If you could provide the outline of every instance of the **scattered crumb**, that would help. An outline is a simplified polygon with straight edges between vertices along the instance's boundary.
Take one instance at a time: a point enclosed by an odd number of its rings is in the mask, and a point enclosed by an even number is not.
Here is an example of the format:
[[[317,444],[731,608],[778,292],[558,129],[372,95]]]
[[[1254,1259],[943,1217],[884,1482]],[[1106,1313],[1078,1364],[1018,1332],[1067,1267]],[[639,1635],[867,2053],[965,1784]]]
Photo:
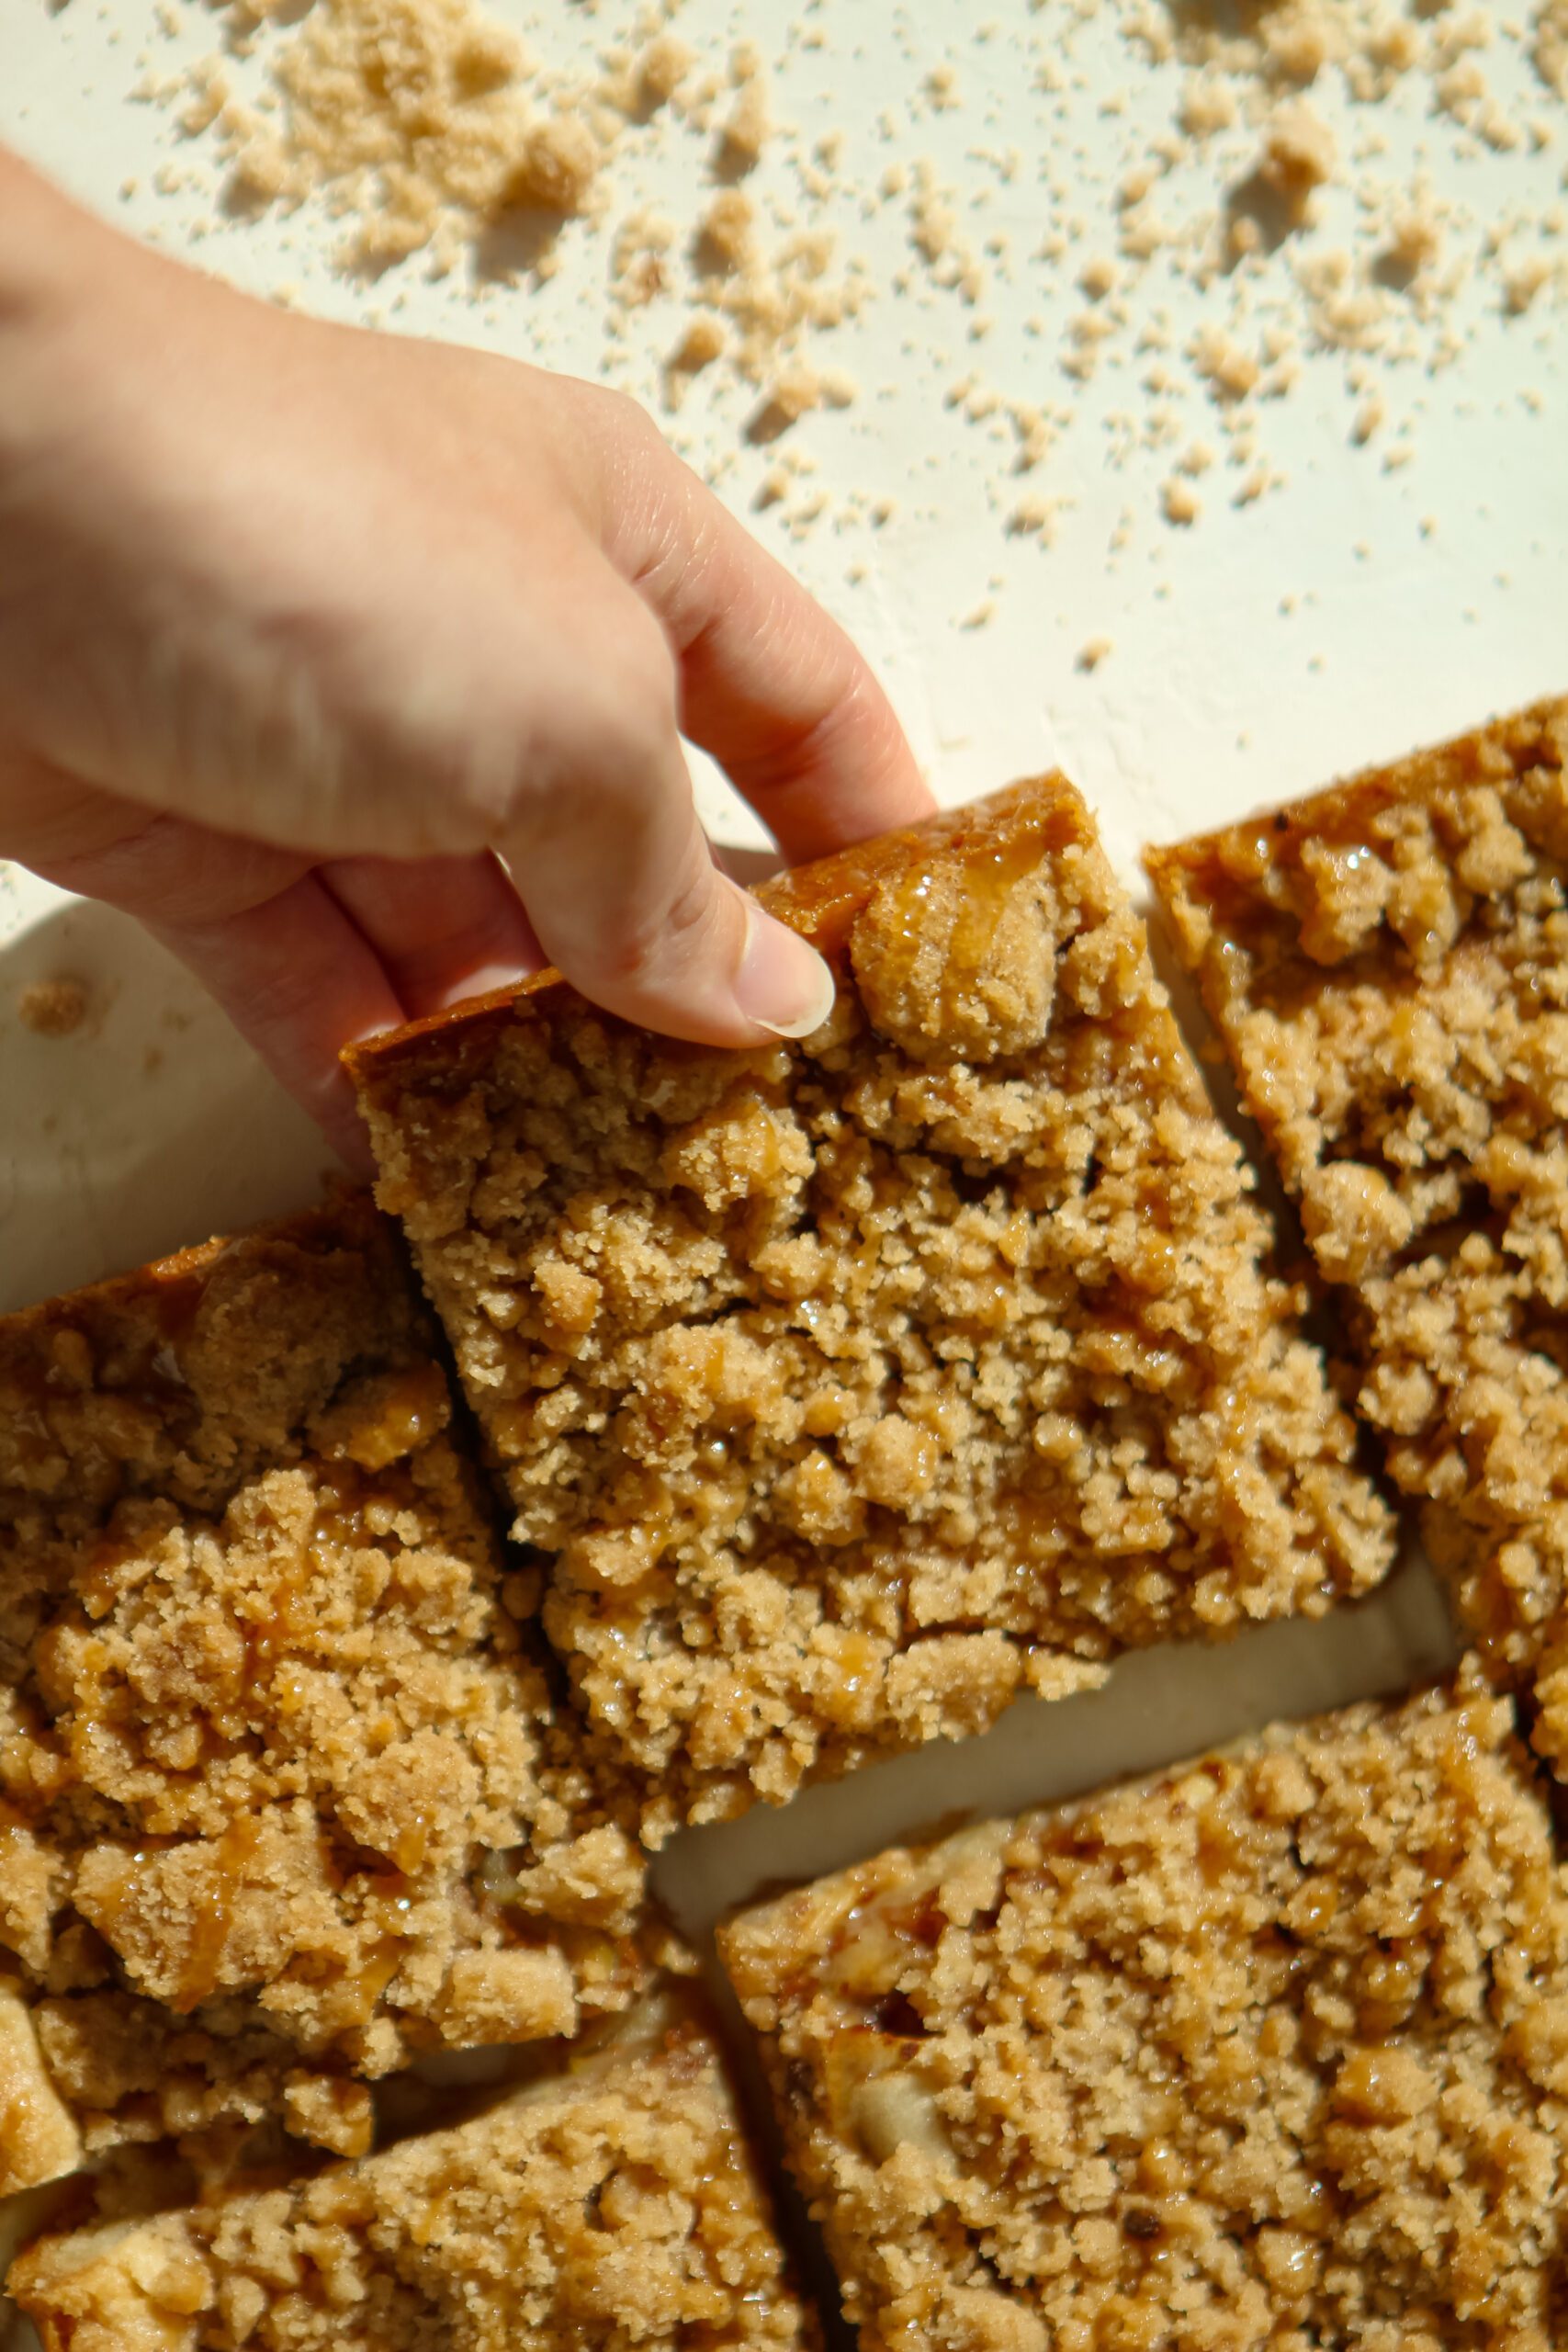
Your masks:
[[[695,53],[673,33],[666,31],[656,36],[644,50],[638,63],[638,85],[647,103],[662,104],[673,96],[696,64]]]
[[[757,210],[750,198],[739,187],[728,187],[716,194],[702,221],[700,236],[708,254],[723,268],[738,269],[753,251]]]
[[[1218,397],[1232,401],[1240,400],[1257,388],[1262,371],[1257,358],[1233,341],[1225,330],[1216,324],[1208,324],[1196,331],[1190,351],[1196,370]]]
[[[1025,494],[1015,502],[1007,518],[1006,528],[1009,536],[1036,536],[1047,546],[1054,537],[1056,519],[1065,501],[1040,492],[1032,492]]]
[[[1510,316],[1518,316],[1529,310],[1541,290],[1552,281],[1558,266],[1544,254],[1531,254],[1505,266],[1503,277],[1504,306]]]
[[[608,240],[602,374],[672,405],[698,371],[733,436],[705,452],[710,478],[722,481],[753,447],[833,404],[819,343],[874,298],[932,311],[944,296],[965,305],[947,339],[993,348],[994,287],[1028,290],[1018,315],[1077,384],[1128,368],[1128,352],[1163,351],[1116,423],[1116,464],[1179,441],[1156,410],[1199,392],[1217,408],[1246,504],[1285,478],[1267,456],[1268,408],[1337,356],[1346,363],[1344,427],[1359,444],[1378,428],[1397,370],[1461,365],[1472,340],[1476,287],[1495,322],[1539,316],[1568,297],[1549,189],[1502,212],[1466,184],[1476,157],[1557,140],[1568,81],[1568,0],[1540,0],[1513,16],[1413,0],[1408,16],[1363,0],[1292,0],[1223,12],[1177,0],[1120,0],[1114,22],[1168,114],[1152,137],[1108,128],[1137,96],[1131,84],[1093,88],[1073,47],[1086,7],[1019,24],[1021,63],[1042,105],[1041,225],[1027,252],[984,214],[990,198],[1027,174],[1022,152],[982,141],[936,161],[904,152],[911,122],[960,107],[964,54],[908,60],[876,121],[884,154],[857,177],[841,129],[794,130],[774,121],[761,44],[745,40],[728,56],[677,36],[667,0],[644,7],[621,42],[579,40],[570,71],[542,63],[473,0],[302,0],[299,8],[216,0],[222,51],[163,73],[144,55],[141,94],[176,111],[183,133],[226,156],[240,203],[315,206],[349,275],[417,265],[487,307],[498,286],[542,286],[571,254],[559,232]],[[1004,474],[1043,466],[1076,419],[1005,376],[958,413],[997,447],[989,503],[1006,531],[1029,530],[1005,495]],[[829,257],[848,198],[865,217],[907,205],[911,259],[877,285],[868,263]],[[682,168],[669,221],[613,216],[623,156],[649,140]],[[1422,167],[1406,185],[1392,172],[1377,105],[1412,76],[1431,124]],[[1165,306],[1172,275],[1196,300],[1199,317],[1180,349]],[[152,184],[170,196],[197,184],[184,158],[159,164]],[[1534,73],[1538,103],[1519,106],[1515,58]],[[936,328],[922,322],[904,348],[935,352]],[[241,81],[235,62],[255,50],[261,87]],[[820,47],[821,28],[807,22],[791,38]]]
[[[1192,75],[1183,86],[1178,107],[1178,122],[1190,137],[1201,141],[1232,125],[1236,116],[1236,98],[1227,83],[1212,71]]]
[[[667,364],[672,389],[675,379],[693,378],[721,356],[726,347],[727,336],[723,320],[711,313],[699,313],[692,319],[680,344]]]
[[[1336,157],[1335,141],[1326,125],[1305,100],[1294,100],[1280,106],[1269,120],[1257,170],[1258,177],[1284,200],[1292,219],[1303,220],[1311,193],[1332,176]]]
[[[1197,520],[1201,511],[1201,500],[1190,481],[1172,476],[1162,485],[1160,496],[1162,513],[1168,523],[1179,526],[1190,526]]]
[[[525,136],[520,161],[502,184],[499,201],[502,209],[521,204],[568,216],[581,211],[600,165],[601,153],[597,140],[585,122],[561,117],[531,127]]]
[[[1429,198],[1413,204],[1394,216],[1384,257],[1384,266],[1399,275],[1413,277],[1437,261],[1441,248],[1441,227]]]
[[[1568,0],[1538,0],[1535,16],[1531,56],[1541,80],[1560,96],[1568,99]]]
[[[61,1039],[77,1033],[82,1027],[88,1012],[89,998],[85,984],[73,978],[62,977],[36,980],[24,985],[17,993],[17,1012],[23,1026],[37,1036]]]
[[[1077,669],[1086,673],[1093,673],[1113,651],[1113,640],[1108,637],[1099,636],[1086,641],[1079,650],[1076,662]]]
[[[759,163],[772,129],[764,86],[760,76],[743,80],[720,132],[721,158],[728,168],[748,172]]]

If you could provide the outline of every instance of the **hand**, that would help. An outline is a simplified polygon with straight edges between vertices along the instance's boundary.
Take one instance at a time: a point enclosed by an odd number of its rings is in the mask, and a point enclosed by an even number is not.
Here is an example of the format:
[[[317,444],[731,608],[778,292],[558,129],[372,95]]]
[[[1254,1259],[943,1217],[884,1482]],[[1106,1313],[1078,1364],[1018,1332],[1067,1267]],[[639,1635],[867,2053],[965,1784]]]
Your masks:
[[[815,1026],[829,984],[818,957],[718,872],[695,816],[680,731],[712,752],[793,860],[920,817],[931,803],[890,707],[846,637],[675,458],[635,403],[596,387],[473,351],[338,328],[278,312],[123,241],[0,153],[0,851],[62,886],[132,911],[203,979],[270,1065],[353,1159],[365,1147],[335,1057],[343,1043],[553,962],[599,1004],[674,1035],[736,1046]]]

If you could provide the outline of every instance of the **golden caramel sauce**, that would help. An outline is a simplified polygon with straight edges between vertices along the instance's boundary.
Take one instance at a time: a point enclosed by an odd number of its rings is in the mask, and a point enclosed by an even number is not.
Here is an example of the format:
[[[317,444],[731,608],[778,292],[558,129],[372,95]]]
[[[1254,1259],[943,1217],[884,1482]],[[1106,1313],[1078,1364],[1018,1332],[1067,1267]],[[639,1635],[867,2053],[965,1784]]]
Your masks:
[[[448,1418],[447,1394],[442,1375],[434,1365],[424,1362],[374,1383],[363,1411],[331,1449],[336,1455],[375,1473],[419,1450],[444,1429]]]
[[[1040,865],[1043,853],[1041,838],[1032,831],[1001,840],[982,838],[964,858],[961,879],[954,885],[950,856],[942,854],[911,865],[908,874],[878,899],[874,921],[880,939],[894,950],[894,968],[912,969],[947,933],[941,989],[950,1018],[975,979],[991,962],[997,936],[1020,882]]]
[[[188,1949],[180,1993],[173,2006],[186,2013],[209,1998],[218,1989],[233,1919],[234,1897],[243,1881],[244,1867],[259,1845],[264,1817],[258,1814],[237,1816],[220,1838],[208,1902],[198,1914]]]

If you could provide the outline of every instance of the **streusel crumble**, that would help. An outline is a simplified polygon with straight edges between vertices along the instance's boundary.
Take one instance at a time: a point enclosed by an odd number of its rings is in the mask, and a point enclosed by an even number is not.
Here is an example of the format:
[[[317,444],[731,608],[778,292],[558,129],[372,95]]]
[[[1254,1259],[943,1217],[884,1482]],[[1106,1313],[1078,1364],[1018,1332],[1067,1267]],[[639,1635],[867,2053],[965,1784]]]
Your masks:
[[[1378,1581],[1390,1558],[1387,1515],[1352,1464],[1353,1432],[1296,1326],[1297,1295],[1263,1269],[1269,1229],[1152,977],[1144,929],[1109,868],[1080,797],[1055,775],[783,877],[761,893],[773,911],[817,941],[840,980],[833,1013],[804,1044],[731,1053],[671,1044],[599,1013],[557,978],[350,1052],[383,1173],[378,1197],[402,1218],[515,1510],[514,1533],[548,1558],[545,1620],[613,1769],[636,1768],[654,1787],[644,1834],[729,1813],[880,1751],[982,1728],[1020,1691],[1079,1689],[1121,1648],[1326,1605]]]
[[[1318,1267],[1338,1289],[1361,1374],[1359,1408],[1383,1436],[1393,1477],[1423,1504],[1426,1542],[1451,1585],[1464,1625],[1493,1671],[1533,1689],[1535,1742],[1559,1769],[1568,1768],[1568,699],[1543,704],[1221,834],[1148,854],[1149,870],[1253,1111],[1300,1206]]]
[[[280,2111],[292,2132],[348,2154],[367,2144],[371,2077],[429,2044],[471,2045],[562,2033],[631,1999],[646,1972],[635,1939],[642,1866],[628,1833],[591,1788],[524,1627],[537,1596],[526,1574],[506,1582],[476,1482],[449,1435],[450,1396],[394,1237],[366,1202],[209,1247],[0,1323],[0,2194],[66,2170],[100,2146]]]
[[[719,1938],[749,2020],[761,2034],[793,2161],[825,2227],[865,2352],[1551,2352],[1568,2330],[1568,1890],[1529,1756],[1511,1735],[1511,1706],[1473,1680],[1396,1705],[1360,1705],[1072,1806],[966,1830],[923,1852],[895,1851],[740,1916]]]
[[[820,2339],[790,2278],[712,2037],[696,2016],[658,1997],[599,2047],[458,2125],[291,2183],[232,2188],[194,2208],[41,2239],[13,2265],[7,2282],[51,2352],[808,2352]]]

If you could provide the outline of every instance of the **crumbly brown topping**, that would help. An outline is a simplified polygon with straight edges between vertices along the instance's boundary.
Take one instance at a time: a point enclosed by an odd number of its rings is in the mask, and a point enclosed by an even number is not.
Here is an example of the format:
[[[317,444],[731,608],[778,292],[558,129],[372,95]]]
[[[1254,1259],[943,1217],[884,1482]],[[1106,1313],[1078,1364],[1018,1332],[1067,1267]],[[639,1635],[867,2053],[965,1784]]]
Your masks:
[[[818,2345],[817,2328],[792,2287],[711,2037],[693,2018],[652,2013],[634,2019],[634,2031],[467,2122],[298,2183],[224,2194],[193,2210],[39,2240],[13,2267],[7,2282],[54,2352],[791,2352]]]
[[[623,2007],[641,1977],[633,1930],[642,1878],[635,1846],[591,1791],[521,1625],[535,1603],[525,1577],[507,1589],[476,1487],[447,1431],[449,1395],[388,1228],[356,1204],[204,1250],[0,1324],[0,2081],[39,2121],[0,2162],[17,2188],[74,2161],[67,2116],[90,2150],[116,2137],[188,2132],[220,2115],[255,2120],[282,2098],[290,2127],[345,2153],[367,2144],[368,2095],[334,2075],[382,2074],[421,2044],[512,2041],[573,2030],[580,2012]]]
[[[1394,1707],[1364,1705],[1073,1807],[971,1829],[923,1852],[894,1852],[744,1915],[720,1935],[726,1961],[766,2051],[794,2161],[825,2223],[865,2352],[1543,2352],[1564,2340],[1564,2213],[1568,2189],[1568,1888],[1507,1703],[1468,1683]]]
[[[1269,1231],[1152,977],[1144,930],[1106,864],[1081,798],[1055,776],[783,878],[763,896],[829,956],[840,982],[834,1013],[804,1045],[730,1054],[670,1044],[615,1023],[556,981],[352,1054],[383,1172],[379,1198],[402,1217],[516,1510],[515,1534],[553,1555],[544,1616],[608,1757],[656,1783],[646,1834],[789,1795],[808,1774],[992,1721],[1017,1690],[1077,1688],[1122,1647],[1327,1604],[1376,1581],[1389,1559],[1386,1514],[1349,1464],[1354,1436],[1295,1325],[1296,1296],[1260,1270]]]
[[[1359,1408],[1383,1435],[1393,1476],[1423,1503],[1427,1546],[1447,1572],[1465,1624],[1494,1669],[1535,1682],[1538,1746],[1561,1767],[1568,1756],[1568,1365],[1559,1325],[1568,1293],[1568,700],[1558,699],[1209,839],[1148,854],[1150,872],[1257,1118],[1293,1193],[1320,1270],[1340,1288],[1362,1374]]]

